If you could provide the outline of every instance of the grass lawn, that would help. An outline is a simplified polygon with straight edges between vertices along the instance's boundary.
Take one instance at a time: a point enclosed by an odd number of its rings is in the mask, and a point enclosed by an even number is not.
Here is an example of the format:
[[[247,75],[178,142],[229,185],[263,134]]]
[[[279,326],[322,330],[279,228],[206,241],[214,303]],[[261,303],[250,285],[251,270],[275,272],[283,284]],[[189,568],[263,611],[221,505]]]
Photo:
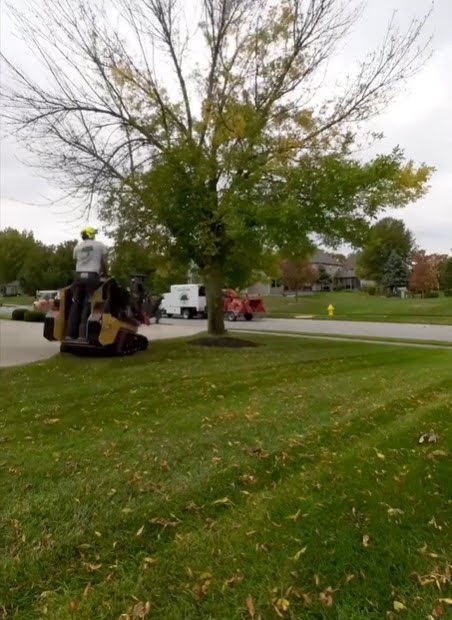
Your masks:
[[[324,292],[311,295],[301,296],[296,301],[295,297],[267,296],[264,300],[268,315],[274,317],[293,317],[297,315],[311,315],[316,319],[328,319],[327,307],[331,304],[335,307],[335,318],[341,320],[399,322],[408,322],[442,324],[452,324],[452,297],[446,297],[442,296],[436,299],[425,299],[419,298],[409,299],[389,298],[377,296],[371,296],[366,293],[352,292]]]
[[[361,620],[366,619],[452,617],[452,520],[452,352],[344,342],[337,343],[280,337],[252,336],[261,347],[237,350],[198,349],[182,341],[156,343],[144,355],[116,360],[86,360],[59,357],[23,368],[1,370],[0,415],[0,617],[25,619],[98,620],[156,618],[160,620],[307,619]],[[438,444],[418,445],[417,436],[432,429],[440,436]]]
[[[31,306],[35,298],[32,296],[18,296],[4,297],[0,296],[0,305],[11,306]]]

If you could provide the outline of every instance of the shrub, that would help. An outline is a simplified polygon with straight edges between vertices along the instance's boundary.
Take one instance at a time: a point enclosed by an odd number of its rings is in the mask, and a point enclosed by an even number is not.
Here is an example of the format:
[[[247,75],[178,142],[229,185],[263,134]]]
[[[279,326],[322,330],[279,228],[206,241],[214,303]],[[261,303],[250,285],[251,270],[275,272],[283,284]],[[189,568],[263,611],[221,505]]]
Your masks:
[[[452,289],[446,289],[444,290],[444,294],[447,298],[448,297],[452,296]]]
[[[371,296],[375,296],[377,293],[377,287],[374,285],[368,285],[363,287],[362,286],[362,291],[366,293]]]
[[[25,314],[29,311],[25,308],[16,308],[18,309],[14,309],[11,316],[12,320],[20,321],[24,321]]]
[[[439,292],[435,291],[428,291],[430,292],[426,292],[424,296],[426,298],[431,298],[429,299],[435,298],[439,298]]]
[[[24,316],[24,321],[29,322],[44,322],[45,320],[46,314],[41,312],[31,311],[27,311]]]

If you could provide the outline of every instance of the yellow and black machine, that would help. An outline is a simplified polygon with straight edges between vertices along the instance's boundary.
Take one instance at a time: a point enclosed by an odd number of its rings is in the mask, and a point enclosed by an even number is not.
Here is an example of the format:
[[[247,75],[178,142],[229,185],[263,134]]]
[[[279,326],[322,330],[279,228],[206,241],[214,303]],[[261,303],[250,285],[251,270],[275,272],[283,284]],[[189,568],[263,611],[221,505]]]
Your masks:
[[[148,339],[137,332],[141,324],[149,324],[148,309],[143,285],[144,275],[134,275],[130,289],[120,286],[113,277],[99,279],[94,291],[83,300],[77,338],[68,337],[68,324],[73,298],[73,284],[60,289],[54,308],[47,313],[44,324],[44,339],[61,342],[60,352],[78,355],[110,355],[123,356],[146,350],[148,346]]]

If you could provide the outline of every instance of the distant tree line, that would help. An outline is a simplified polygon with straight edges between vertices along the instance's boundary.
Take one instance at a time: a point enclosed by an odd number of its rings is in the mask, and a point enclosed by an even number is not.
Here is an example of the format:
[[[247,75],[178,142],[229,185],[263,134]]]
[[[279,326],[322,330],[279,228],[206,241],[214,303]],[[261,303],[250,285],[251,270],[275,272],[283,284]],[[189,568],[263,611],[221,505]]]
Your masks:
[[[72,281],[75,267],[73,256],[73,249],[77,243],[75,239],[57,244],[47,245],[36,239],[31,231],[22,232],[12,228],[8,228],[0,231],[0,287],[17,281],[25,294],[34,295],[37,290],[53,290],[66,286]],[[133,273],[144,273],[147,277],[147,286],[154,292],[165,292],[170,284],[176,281],[185,281],[187,269],[183,264],[176,263],[154,249],[137,243],[118,240],[110,250],[110,275],[114,275],[119,281],[127,283]]]

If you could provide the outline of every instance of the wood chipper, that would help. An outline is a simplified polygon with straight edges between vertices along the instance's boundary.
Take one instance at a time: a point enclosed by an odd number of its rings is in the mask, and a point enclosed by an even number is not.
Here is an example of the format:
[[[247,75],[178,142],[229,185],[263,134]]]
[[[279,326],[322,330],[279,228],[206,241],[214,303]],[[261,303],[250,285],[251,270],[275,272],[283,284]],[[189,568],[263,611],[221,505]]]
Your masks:
[[[225,315],[229,321],[235,321],[239,318],[243,318],[248,321],[250,321],[255,317],[262,317],[266,312],[262,298],[258,296],[252,296],[248,294],[241,298],[236,291],[232,289],[223,289],[223,306]]]

